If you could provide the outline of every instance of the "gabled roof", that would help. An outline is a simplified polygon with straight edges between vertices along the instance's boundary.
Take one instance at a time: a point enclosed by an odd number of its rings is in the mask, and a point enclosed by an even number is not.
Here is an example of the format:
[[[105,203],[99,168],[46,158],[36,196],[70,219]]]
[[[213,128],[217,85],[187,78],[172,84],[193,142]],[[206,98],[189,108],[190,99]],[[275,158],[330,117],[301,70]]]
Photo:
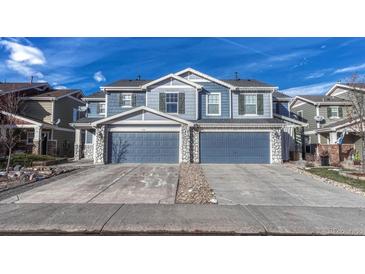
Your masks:
[[[335,91],[335,90],[339,88],[348,90],[352,90],[365,91],[365,83],[337,83],[324,95],[329,96]]]
[[[197,88],[195,89],[201,90],[202,88],[202,86],[198,84],[188,80],[184,78],[174,74],[169,74],[153,81],[149,82],[141,87],[143,88],[141,89],[146,89],[149,87],[154,85],[158,83],[166,80],[171,78],[184,83],[191,86]]]
[[[0,82],[0,95],[2,95],[8,93],[19,91],[36,88],[44,87],[48,87],[50,85],[47,83],[36,83],[22,82],[24,83],[19,82],[5,83]]]
[[[292,123],[299,126],[306,127],[308,126],[308,123],[303,122],[296,119],[291,118],[283,115],[276,114],[274,113],[273,115],[274,117],[290,123]]]
[[[79,93],[82,95],[82,91],[81,90],[73,89],[60,89],[58,90],[54,90],[44,93],[29,97],[26,97],[23,99],[28,100],[57,100],[67,96],[75,95]]]
[[[353,104],[350,101],[340,98],[332,96],[320,95],[297,95],[299,96],[295,96],[294,100],[290,103],[290,108],[294,105],[296,101],[300,100],[307,103],[314,105],[349,105]]]
[[[352,119],[348,117],[346,118],[332,122],[327,124],[321,128],[314,130],[317,132],[326,132],[337,131],[337,130],[345,127],[350,126],[359,122],[359,118],[355,119]]]
[[[128,111],[123,112],[112,116],[101,119],[91,123],[92,126],[97,126],[97,125],[106,123],[113,120],[121,118],[128,115],[142,111],[144,111],[152,113],[160,116],[183,124],[191,125],[193,124],[189,121],[185,120],[172,115],[155,110],[145,106],[139,106],[141,107],[134,108]]]
[[[95,92],[89,95],[83,97],[82,100],[88,101],[91,100],[96,100],[100,99],[101,100],[105,100],[105,93],[102,91],[98,91],[96,92]]]
[[[145,84],[146,84],[153,81],[154,80],[130,80],[126,79],[128,80],[119,80],[107,85],[106,85],[101,88],[105,88],[126,87],[134,87],[139,88]]]
[[[274,100],[281,101],[291,101],[292,99],[292,97],[283,93],[282,93],[278,91],[274,91],[272,95]]]
[[[252,87],[265,88],[277,88],[274,86],[269,84],[253,79],[230,79],[226,80],[221,80],[235,87],[242,88]]]
[[[0,113],[6,116],[11,116],[18,120],[24,121],[24,122],[38,126],[42,126],[43,123],[41,122],[36,121],[30,118],[25,117],[17,114],[13,114],[8,112],[2,111],[0,111]]]

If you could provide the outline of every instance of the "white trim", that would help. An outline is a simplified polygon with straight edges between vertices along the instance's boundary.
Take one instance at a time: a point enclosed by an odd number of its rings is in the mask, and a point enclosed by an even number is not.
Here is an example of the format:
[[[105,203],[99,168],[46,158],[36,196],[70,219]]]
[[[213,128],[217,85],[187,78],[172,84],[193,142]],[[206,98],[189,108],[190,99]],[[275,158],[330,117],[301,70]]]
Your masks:
[[[40,97],[34,96],[26,97],[22,98],[22,100],[41,101],[56,101],[63,98],[67,97],[71,97],[70,98],[80,102],[84,104],[86,102],[84,102],[77,98],[70,96],[77,93],[81,93],[82,96],[83,94],[81,90],[77,90],[70,93],[65,94],[61,96],[57,97],[51,96],[53,97],[46,97],[38,96]],[[47,92],[47,93],[51,93],[56,91],[49,91],[51,92]]]
[[[209,128],[222,129],[226,130],[226,128],[240,128],[244,130],[247,130],[247,128],[255,128],[267,130],[269,128],[281,128],[285,127],[285,124],[284,123],[276,124],[257,124],[245,123],[247,124],[239,123],[199,123],[200,127],[203,128]]]
[[[332,119],[339,119],[340,118],[339,115],[339,106],[328,106],[329,109],[330,107],[330,112],[331,116],[327,118]],[[337,108],[337,116],[332,116],[332,108]]]
[[[108,107],[108,101],[107,97],[108,99],[108,95],[106,92],[105,97],[105,116],[103,117],[107,117]]]
[[[272,129],[246,129],[242,128],[232,129],[226,129],[220,128],[222,129],[214,128],[202,128],[201,127],[200,132],[272,132]]]
[[[233,116],[233,110],[232,95],[232,91],[233,90],[229,89],[229,104],[230,118],[234,117]]]
[[[274,114],[274,117],[277,118],[282,119],[282,120],[290,122],[296,124],[300,126],[307,127],[308,125],[308,123],[306,123],[290,118],[289,117],[277,114]]]
[[[109,132],[177,132],[181,131],[181,126],[171,127],[172,126],[160,127],[145,127],[141,126],[137,127],[128,127],[125,126],[121,127],[111,127],[109,128]]]
[[[179,114],[179,92],[173,91],[167,91],[169,92],[164,92],[165,95],[168,94],[177,94],[177,100],[176,104],[177,108],[176,112],[167,112],[167,107],[166,96],[165,97],[165,113],[172,114]]]
[[[122,104],[119,106],[122,108],[132,108],[133,106],[133,94],[131,93],[122,93],[120,94],[121,98],[120,97],[121,102],[118,103]],[[123,105],[123,96],[130,96],[130,105]]]
[[[304,134],[307,135],[311,135],[316,134],[316,131],[314,130],[310,131],[305,131]]]
[[[290,110],[292,108],[294,108],[307,104],[307,102],[301,102],[296,105],[290,106],[289,105]]]
[[[87,98],[83,97],[85,98],[80,99],[85,102],[92,101],[106,101],[105,97],[103,98]]]
[[[185,72],[189,72],[198,76],[219,84],[223,86],[227,87],[231,89],[236,89],[236,87],[231,85],[216,78],[215,78],[203,73],[191,68],[187,68],[185,69],[180,71],[174,74],[177,75],[181,75],[187,73]]]
[[[318,116],[320,115],[319,111],[319,107],[317,104],[316,109],[316,115]],[[321,142],[320,136],[321,135],[317,134],[317,141],[319,145]],[[316,122],[317,128],[318,130],[320,127],[320,122],[318,122],[320,121]]]
[[[206,114],[204,115],[209,116],[221,116],[221,93],[217,92],[211,92],[206,94]],[[209,114],[208,111],[209,101],[208,103],[209,99],[209,95],[219,95],[219,101],[218,110],[218,114]]]
[[[270,93],[270,103],[271,101],[270,107],[270,111],[271,109],[270,114],[270,118],[273,118],[273,100],[272,93]],[[263,101],[263,113],[264,111],[264,105],[265,105]],[[264,102],[264,99],[263,100]]]
[[[122,120],[117,123],[109,124],[112,125],[150,125],[180,125],[180,123],[173,121],[169,120],[165,121],[167,120]]]
[[[304,115],[303,110],[298,110],[296,113],[298,117],[304,118],[303,115]],[[301,113],[301,115],[298,114]]]
[[[196,120],[200,119],[199,118],[199,96],[198,92],[196,92],[195,101],[196,99],[195,106],[195,113],[196,111],[195,116]]]
[[[194,87],[198,90],[201,90],[202,88],[202,86],[193,82],[190,81],[177,75],[170,73],[172,74],[169,74],[160,78],[150,82],[146,84],[141,87],[143,89],[147,89],[147,88],[156,84],[167,79],[172,78],[178,81],[182,82],[186,84]]]
[[[68,132],[72,132],[76,131],[73,129],[63,128],[55,126],[51,126],[53,127],[48,127],[54,130],[56,130]]]
[[[121,118],[124,116],[131,114],[135,112],[143,111],[143,110],[160,116],[169,119],[188,125],[193,125],[193,123],[189,121],[176,117],[172,115],[155,110],[145,106],[142,106],[131,109],[131,110],[116,114],[117,115],[110,116],[106,118],[98,120],[92,123],[91,122],[91,126],[96,126],[102,123],[103,123],[116,119]]]
[[[1,114],[8,116],[12,116],[16,118],[16,119],[23,120],[23,121],[31,123],[38,126],[42,126],[43,124],[22,116],[3,111],[0,111]]]
[[[351,85],[346,85],[337,83],[335,85],[331,87],[329,91],[324,95],[329,96],[338,88],[346,89],[348,90],[365,91],[365,89],[364,88],[354,87],[349,86]]]

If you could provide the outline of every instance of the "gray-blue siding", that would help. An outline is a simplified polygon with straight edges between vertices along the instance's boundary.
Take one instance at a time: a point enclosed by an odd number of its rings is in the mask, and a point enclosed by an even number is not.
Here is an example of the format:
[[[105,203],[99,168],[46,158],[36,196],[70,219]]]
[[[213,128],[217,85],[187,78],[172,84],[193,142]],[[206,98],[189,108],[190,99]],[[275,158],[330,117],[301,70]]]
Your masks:
[[[120,94],[124,94],[121,92],[112,92],[114,93],[109,93],[106,95],[107,105],[107,116],[111,116],[126,111],[133,109],[131,108],[123,108],[120,104]],[[136,107],[143,106],[145,106],[145,96],[146,98],[145,92],[134,92],[136,95]],[[129,94],[131,94],[128,92],[123,92]]]
[[[202,119],[211,118],[230,118],[230,93],[229,89],[225,87],[212,82],[197,82],[205,88],[199,93],[199,101],[200,117],[198,117]],[[206,115],[206,102],[207,94],[209,94],[210,93],[220,93],[221,95],[221,115],[219,116],[213,115],[215,116]]]
[[[101,102],[92,101],[94,102],[89,102],[88,105],[88,110],[87,117],[104,117],[104,115],[99,115],[97,111],[98,109],[97,105],[100,103],[102,103],[105,101],[99,101]]]
[[[290,117],[289,116],[289,109],[288,102],[274,102],[274,106],[273,111],[278,114],[281,115]]]

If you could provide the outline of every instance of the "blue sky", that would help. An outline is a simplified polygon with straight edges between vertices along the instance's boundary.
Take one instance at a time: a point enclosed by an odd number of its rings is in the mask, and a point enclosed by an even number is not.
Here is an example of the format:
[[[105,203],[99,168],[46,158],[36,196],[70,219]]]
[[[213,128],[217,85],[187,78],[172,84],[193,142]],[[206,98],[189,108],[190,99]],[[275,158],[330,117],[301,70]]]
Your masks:
[[[139,74],[144,79],[154,79],[172,72],[178,71],[187,67],[191,67],[218,78],[225,79],[234,78],[234,73],[238,72],[240,78],[253,78],[279,86],[279,89],[291,95],[323,93],[333,84],[339,81],[345,81],[354,73],[365,74],[365,38],[1,38],[0,43],[0,81],[28,81],[32,75],[39,81],[46,81],[57,88],[80,88],[87,94],[97,90],[101,86],[120,79],[135,79]]]

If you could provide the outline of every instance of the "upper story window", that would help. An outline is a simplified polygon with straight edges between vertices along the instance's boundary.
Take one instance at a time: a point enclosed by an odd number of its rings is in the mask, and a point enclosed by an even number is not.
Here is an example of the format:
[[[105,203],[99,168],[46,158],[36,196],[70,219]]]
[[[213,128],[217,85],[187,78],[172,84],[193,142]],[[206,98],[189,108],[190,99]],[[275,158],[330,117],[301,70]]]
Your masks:
[[[245,95],[245,114],[257,114],[257,95]]]
[[[220,115],[221,109],[221,94],[219,93],[211,93],[207,95],[207,115]]]
[[[327,114],[328,118],[342,118],[342,108],[338,106],[331,106],[327,108]]]
[[[97,108],[97,113],[100,115],[105,115],[105,103],[98,103]]]
[[[301,111],[297,111],[297,116],[303,118],[303,110],[299,110]]]
[[[131,107],[132,107],[132,94],[122,94],[121,97],[121,106],[126,108]]]
[[[166,107],[165,108],[167,113],[178,113],[178,93],[166,93],[166,96],[165,101]]]

